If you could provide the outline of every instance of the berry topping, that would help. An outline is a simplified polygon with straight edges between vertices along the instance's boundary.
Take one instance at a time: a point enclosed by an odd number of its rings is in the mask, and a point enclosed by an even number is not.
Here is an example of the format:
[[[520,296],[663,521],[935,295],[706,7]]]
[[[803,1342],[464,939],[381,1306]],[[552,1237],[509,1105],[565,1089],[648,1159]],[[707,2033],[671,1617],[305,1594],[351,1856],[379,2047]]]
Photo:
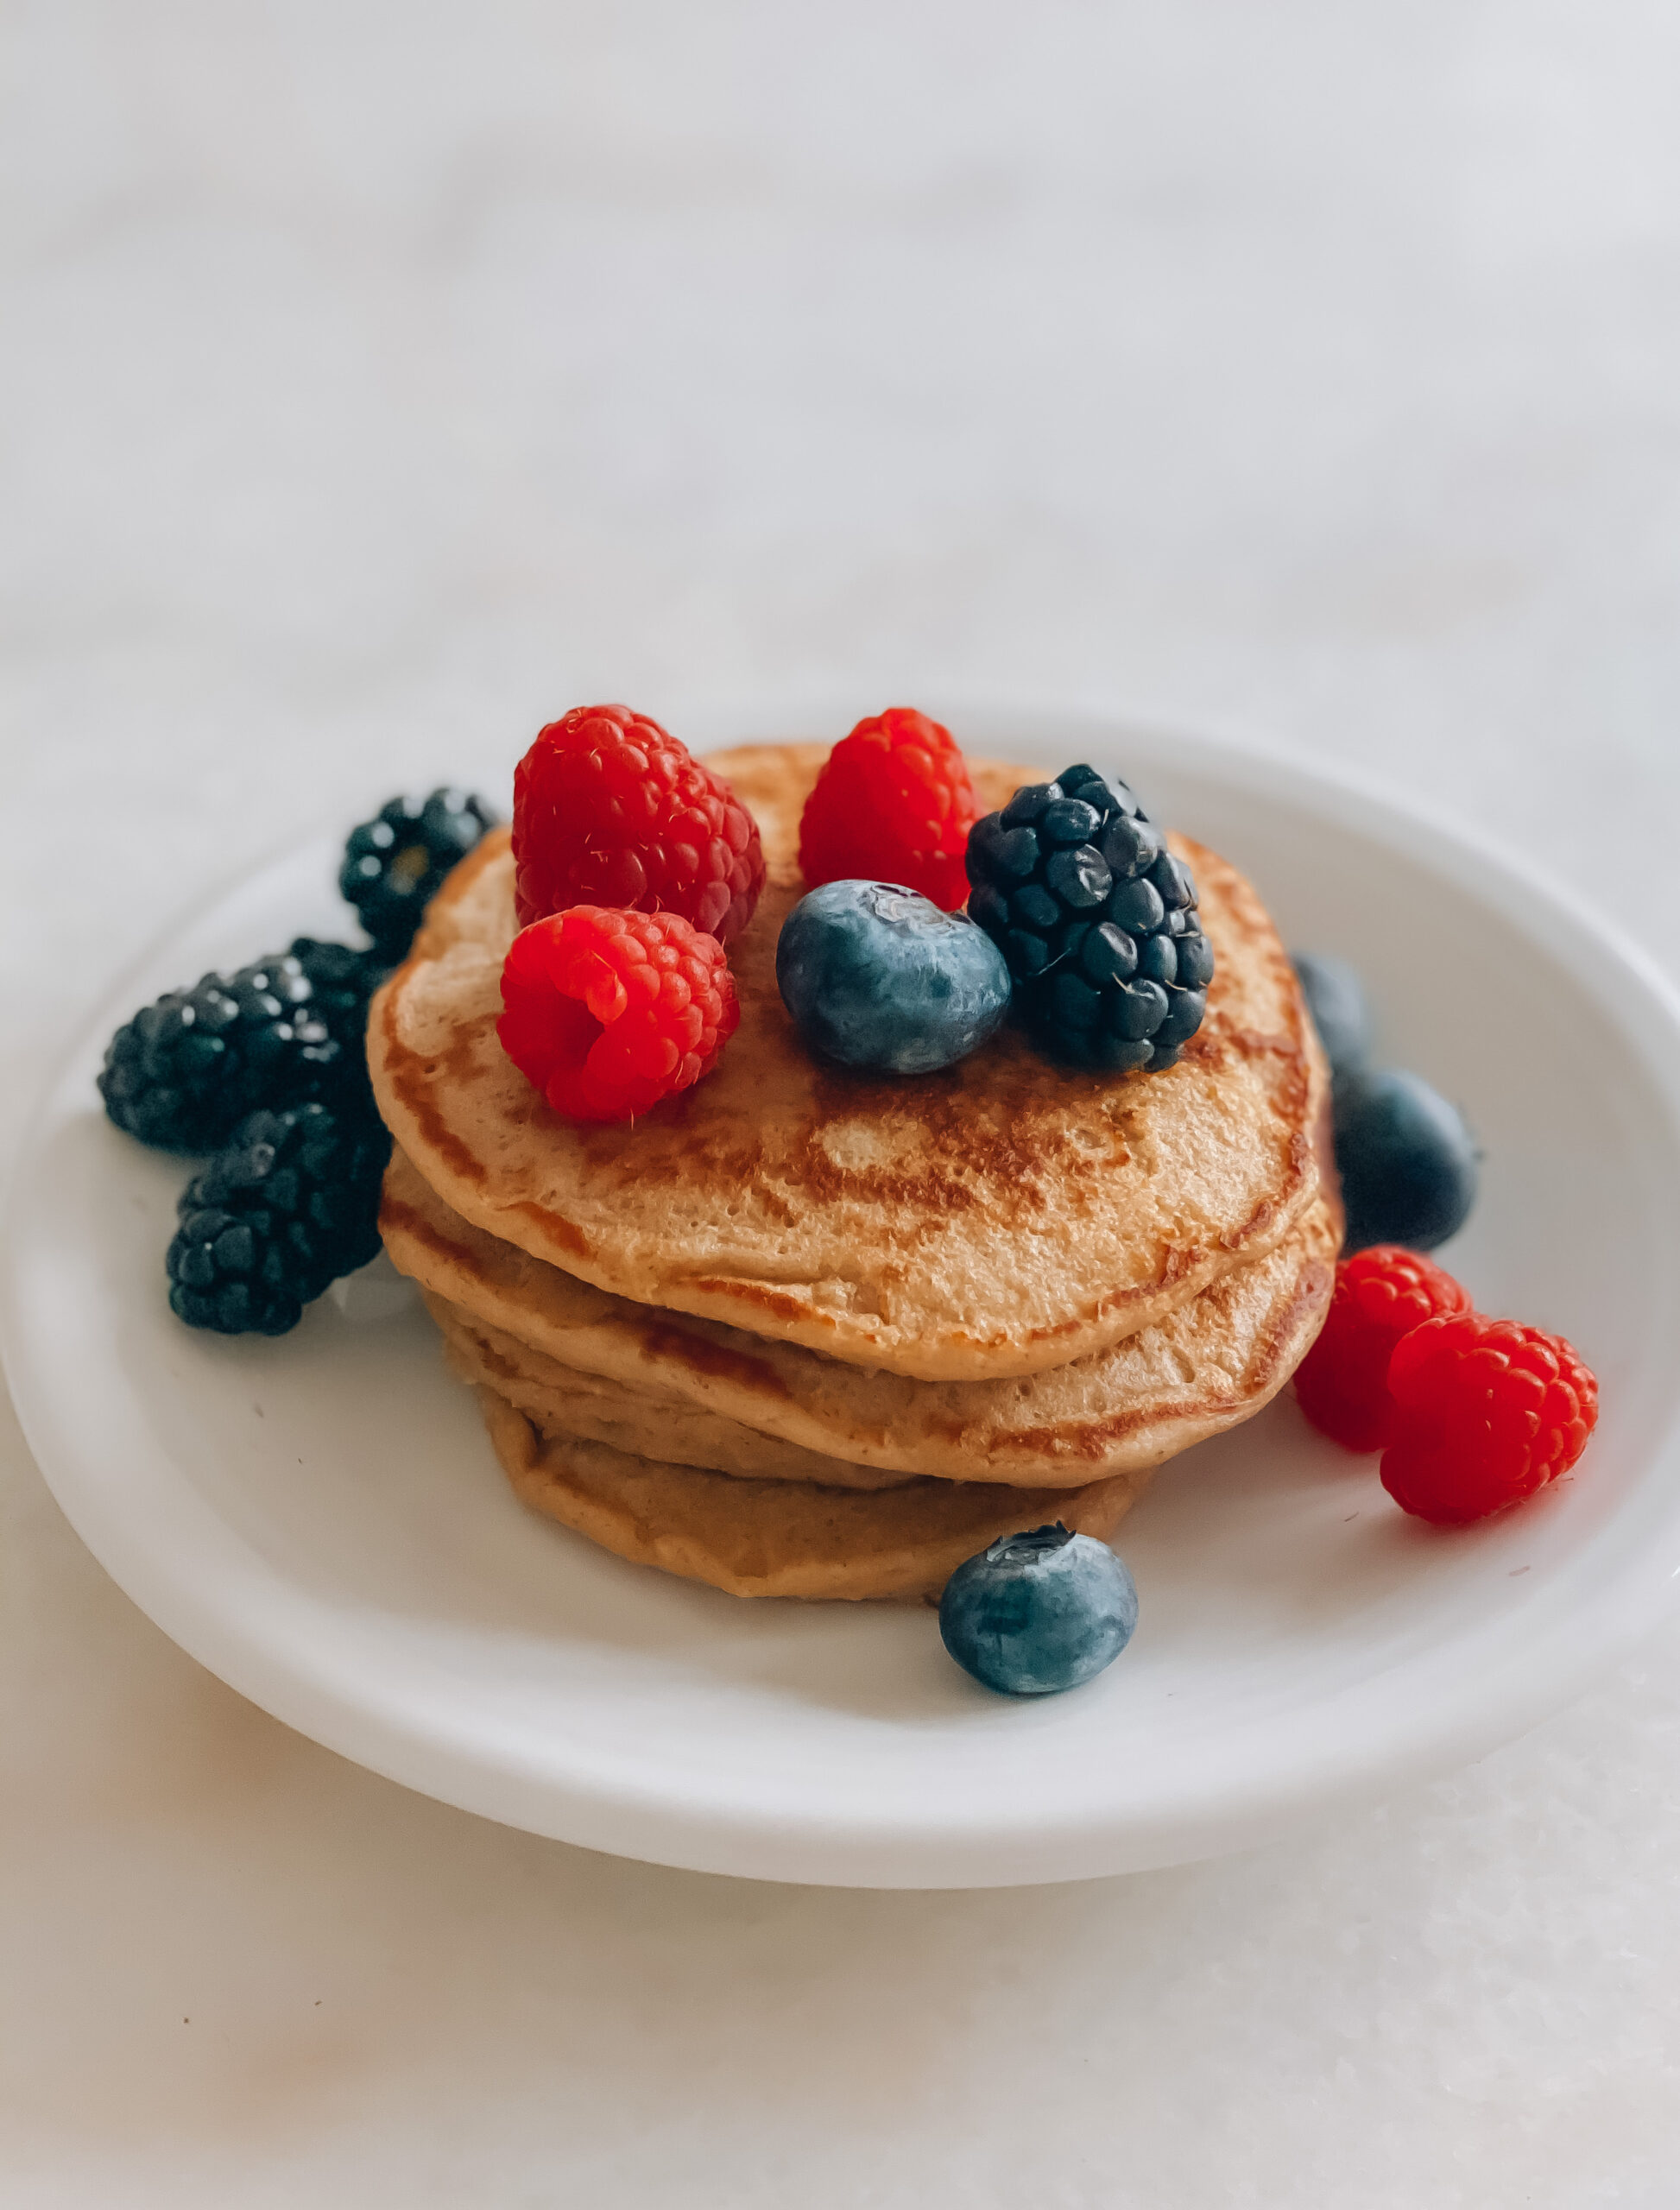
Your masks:
[[[572,907],[590,906],[673,913],[726,944],[748,925],[763,887],[765,867],[757,826],[726,783],[654,722],[621,705],[577,708],[543,729],[515,770],[512,843],[516,868],[516,910],[521,926]]]
[[[1457,1231],[1472,1209],[1477,1190],[1477,1151],[1473,1139],[1459,1111],[1420,1077],[1398,1069],[1352,1074],[1334,1085],[1335,1152],[1347,1213],[1346,1250],[1354,1251],[1375,1243],[1397,1243],[1431,1250]]]
[[[719,942],[673,912],[642,914],[581,905],[525,927],[509,949],[501,980],[504,1007],[497,1033],[510,1058],[559,1112],[577,1121],[621,1121],[647,1111],[661,1098],[687,1089],[711,1070],[740,1020],[733,979]]]
[[[951,1655],[982,1683],[1001,1694],[1026,1696],[1052,1694],[1082,1684],[1111,1664],[1130,1640],[1138,1620],[1138,1598],[1131,1574],[1107,1545],[1088,1536],[1071,1534],[1060,1522],[998,1540],[957,1568],[946,1585],[939,1607],[940,1633]]]
[[[400,797],[390,799],[373,819],[355,828],[347,841],[338,885],[341,893],[354,906],[383,963],[393,966],[406,958],[426,907],[453,867],[475,847],[499,817],[482,799],[452,787],[439,787],[422,801]]]
[[[138,1013],[113,1036],[98,1082],[109,1118],[120,1128],[157,1148],[184,1153],[210,1152],[228,1141],[240,1121],[255,1109],[366,1095],[364,1040],[368,1001],[382,969],[373,955],[300,937],[287,951],[258,960],[232,974],[208,973],[190,990],[169,992]]]
[[[812,888],[842,879],[881,878],[907,886],[948,911],[962,906],[968,893],[963,863],[966,842],[978,811],[966,761],[946,728],[913,709],[894,708],[861,722],[832,750],[805,806],[800,826],[799,862],[805,881]]]
[[[377,1220],[382,1177],[390,1148],[389,1135],[377,1121],[358,1112],[336,1113],[312,1102],[279,1113],[255,1112],[190,1184],[180,1203],[180,1225],[166,1257],[171,1307],[186,1324],[225,1334],[285,1332],[296,1324],[303,1308],[338,1278],[369,1262],[381,1249]]]
[[[1566,1341],[1521,1324],[1470,1313],[1428,1321],[1403,1337],[1394,1351],[1387,1379],[1396,1408],[1392,1439],[1380,1463],[1382,1484],[1405,1511],[1439,1524],[1464,1524],[1522,1500],[1576,1464],[1597,1420],[1596,1379]]]
[[[1194,881],[1125,785],[1083,765],[1069,768],[1053,782],[1019,790],[1006,808],[978,822],[969,842],[969,912],[1002,950],[1029,1025],[1050,1055],[1074,1064],[1114,1070],[1166,1068],[1200,1026],[1214,970],[1213,948],[1199,928]]]
[[[1297,953],[1292,960],[1335,1078],[1338,1080],[1361,1070],[1368,1058],[1372,1044],[1372,1020],[1363,987],[1356,970],[1348,962],[1327,955]]]
[[[1314,1426],[1350,1450],[1369,1452],[1381,1449],[1390,1439],[1396,1411],[1387,1386],[1390,1361],[1399,1339],[1427,1320],[1469,1312],[1470,1298],[1457,1282],[1428,1259],[1395,1246],[1377,1246],[1362,1250],[1337,1266],[1334,1292],[1323,1329],[1295,1374],[1296,1392],[1303,1411]]]
[[[776,968],[779,988],[789,1013],[814,1048],[846,1064],[914,1075],[947,1065],[968,1055],[997,1030],[1009,1006],[1011,985],[1007,965],[994,943],[965,914],[948,912],[913,889],[871,881],[840,880],[810,893],[788,915],[777,942]]]

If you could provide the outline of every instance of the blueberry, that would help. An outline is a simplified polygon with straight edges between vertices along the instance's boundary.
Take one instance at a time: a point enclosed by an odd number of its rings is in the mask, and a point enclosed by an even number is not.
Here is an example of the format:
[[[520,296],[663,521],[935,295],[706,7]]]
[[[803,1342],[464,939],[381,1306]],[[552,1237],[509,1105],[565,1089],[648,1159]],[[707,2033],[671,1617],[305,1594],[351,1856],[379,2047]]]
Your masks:
[[[1458,1110],[1418,1075],[1396,1069],[1354,1073],[1334,1085],[1335,1153],[1348,1214],[1345,1250],[1350,1253],[1374,1243],[1393,1242],[1426,1252],[1445,1241],[1463,1224],[1475,1200],[1478,1176],[1476,1147]]]
[[[976,1049],[998,1028],[1008,1007],[1011,986],[1008,964],[990,936],[963,913],[944,912],[920,893],[897,886],[849,879],[825,884],[800,900],[784,924],[777,947],[777,980],[786,1009],[813,1046],[843,1064],[913,1075],[951,1064]]]
[[[1060,1523],[999,1539],[959,1567],[947,1583],[939,1607],[940,1633],[951,1657],[982,1684],[1003,1695],[1037,1695],[1058,1693],[1092,1679],[1121,1652],[1135,1631],[1138,1612],[1137,1591],[1127,1569],[1103,1543],[1070,1531]]]
[[[1356,970],[1346,961],[1326,955],[1296,953],[1292,962],[1334,1075],[1338,1078],[1359,1070],[1367,1061],[1373,1043],[1373,1020],[1361,982]]]

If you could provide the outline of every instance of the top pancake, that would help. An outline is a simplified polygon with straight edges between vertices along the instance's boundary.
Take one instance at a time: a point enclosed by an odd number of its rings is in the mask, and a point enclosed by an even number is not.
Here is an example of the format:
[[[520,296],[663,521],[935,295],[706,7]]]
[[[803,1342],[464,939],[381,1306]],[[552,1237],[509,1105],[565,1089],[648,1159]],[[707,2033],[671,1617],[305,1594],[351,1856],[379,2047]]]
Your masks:
[[[1012,1027],[956,1067],[910,1078],[859,1074],[818,1061],[790,1024],[774,983],[774,945],[782,919],[804,891],[796,860],[798,817],[825,747],[748,747],[711,758],[760,822],[769,876],[755,921],[730,949],[742,1023],[711,1076],[631,1124],[578,1126],[558,1116],[500,1049],[500,968],[515,928],[507,834],[493,831],[444,885],[407,961],[376,997],[369,1021],[369,1062],[382,1114],[427,1181],[469,1222],[601,1288],[866,1365],[932,1380],[1023,1376],[1094,1353],[1172,1312],[1231,1268],[1274,1247],[1317,1193],[1311,1133],[1322,1083],[1316,1045],[1287,957],[1253,888],[1217,856],[1182,838],[1171,841],[1192,869],[1218,966],[1203,1026],[1174,1069],[1153,1074],[1091,1074],[1052,1066]],[[1034,770],[973,763],[982,805],[1000,805]]]

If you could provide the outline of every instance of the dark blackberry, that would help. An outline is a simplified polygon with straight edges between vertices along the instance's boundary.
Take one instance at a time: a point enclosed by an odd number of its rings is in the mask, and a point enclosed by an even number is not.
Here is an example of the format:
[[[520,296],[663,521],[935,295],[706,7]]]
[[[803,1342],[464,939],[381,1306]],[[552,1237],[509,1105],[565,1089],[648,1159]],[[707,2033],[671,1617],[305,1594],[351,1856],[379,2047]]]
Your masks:
[[[338,884],[343,895],[355,906],[381,957],[389,965],[406,958],[426,906],[454,866],[475,847],[499,817],[480,797],[445,786],[421,801],[400,797],[390,799],[373,819],[355,828],[349,837]]]
[[[388,1131],[359,1111],[339,1112],[310,1102],[280,1112],[254,1112],[188,1186],[180,1203],[180,1224],[166,1259],[171,1309],[189,1325],[226,1334],[286,1332],[298,1323],[304,1305],[322,1293],[332,1280],[367,1263],[380,1249],[377,1218],[382,1177],[391,1146]]]
[[[117,1126],[156,1148],[186,1153],[210,1152],[227,1142],[241,1121],[255,1109],[349,1096],[368,1102],[364,1040],[368,999],[382,970],[372,953],[300,937],[285,953],[270,955],[231,974],[206,973],[193,988],[167,993],[116,1032],[98,1080],[108,1115]]]
[[[1082,764],[1065,770],[1055,781],[1020,790],[1003,810],[977,822],[968,842],[969,913],[999,943],[1014,978],[1014,997],[1037,1039],[1052,1057],[1077,1065],[1116,1070],[1170,1067],[1201,1023],[1214,970],[1213,948],[1198,926],[1195,882],[1126,785]]]

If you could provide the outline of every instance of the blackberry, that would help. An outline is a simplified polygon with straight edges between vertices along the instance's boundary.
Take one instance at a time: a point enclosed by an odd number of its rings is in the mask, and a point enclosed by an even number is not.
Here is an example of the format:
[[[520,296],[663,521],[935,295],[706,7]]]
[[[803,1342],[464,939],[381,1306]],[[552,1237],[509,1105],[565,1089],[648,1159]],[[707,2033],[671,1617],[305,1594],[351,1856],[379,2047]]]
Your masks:
[[[207,973],[191,989],[171,991],[141,1011],[113,1036],[98,1082],[108,1115],[117,1126],[155,1147],[183,1153],[206,1153],[226,1143],[241,1121],[255,1109],[350,1096],[368,1100],[364,1040],[368,999],[382,972],[372,954],[299,937],[286,952],[264,957],[233,974]]]
[[[406,958],[426,906],[452,868],[500,818],[483,799],[454,787],[443,786],[421,801],[399,796],[388,802],[373,819],[357,826],[350,834],[338,880],[340,892],[355,907],[380,957],[391,966]]]
[[[180,1224],[166,1260],[171,1308],[188,1325],[226,1334],[282,1334],[296,1324],[305,1304],[321,1294],[332,1280],[367,1263],[380,1249],[377,1216],[382,1172],[391,1148],[388,1131],[357,1110],[339,1113],[312,1102],[281,1112],[258,1111],[242,1122],[231,1140],[189,1184],[180,1203]]]
[[[1014,980],[1014,999],[1042,1046],[1054,1058],[1077,1065],[1113,1070],[1169,1068],[1201,1024],[1215,965],[1212,947],[1198,925],[1194,881],[1125,784],[1083,764],[1068,768],[1055,781],[1020,790],[1003,810],[977,822],[968,842],[969,912],[1000,944]]]

